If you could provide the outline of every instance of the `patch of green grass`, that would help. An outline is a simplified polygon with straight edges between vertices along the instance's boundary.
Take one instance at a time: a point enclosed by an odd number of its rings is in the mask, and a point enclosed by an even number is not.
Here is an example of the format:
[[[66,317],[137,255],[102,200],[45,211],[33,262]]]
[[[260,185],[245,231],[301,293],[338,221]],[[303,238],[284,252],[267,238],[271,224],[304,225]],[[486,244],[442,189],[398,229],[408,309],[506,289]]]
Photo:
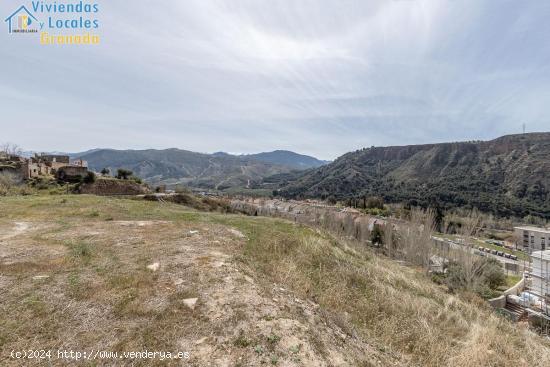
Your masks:
[[[70,248],[72,257],[77,260],[81,261],[85,264],[89,264],[92,257],[92,245],[84,241],[80,240],[75,242],[71,241],[66,244]]]

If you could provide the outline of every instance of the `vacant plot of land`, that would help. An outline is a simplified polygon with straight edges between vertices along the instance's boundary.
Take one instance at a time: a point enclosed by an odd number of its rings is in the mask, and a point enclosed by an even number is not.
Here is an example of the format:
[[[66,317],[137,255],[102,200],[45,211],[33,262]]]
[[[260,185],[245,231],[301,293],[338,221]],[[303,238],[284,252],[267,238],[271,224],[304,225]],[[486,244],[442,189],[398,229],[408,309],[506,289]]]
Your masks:
[[[116,360],[116,365],[256,366],[262,364],[289,366],[421,365],[436,366],[546,366],[550,361],[549,346],[537,337],[492,314],[483,303],[474,298],[467,302],[444,292],[416,271],[338,242],[323,234],[282,220],[196,212],[178,205],[134,200],[79,196],[0,198],[0,366],[48,365],[46,361],[9,358],[12,350],[45,350],[133,352],[189,352],[189,358],[181,360],[125,358]],[[115,366],[111,359],[57,361],[53,355],[52,365]]]

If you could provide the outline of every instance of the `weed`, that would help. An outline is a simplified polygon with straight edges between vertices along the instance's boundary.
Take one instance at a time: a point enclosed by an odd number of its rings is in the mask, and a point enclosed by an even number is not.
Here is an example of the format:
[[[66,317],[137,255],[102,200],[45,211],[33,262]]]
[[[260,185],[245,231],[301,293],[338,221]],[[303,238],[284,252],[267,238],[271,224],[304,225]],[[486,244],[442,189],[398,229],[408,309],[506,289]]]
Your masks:
[[[262,355],[264,353],[264,349],[263,346],[259,345],[256,345],[254,348],[255,353],[260,354],[258,355]]]
[[[245,348],[249,347],[252,343],[252,341],[244,336],[244,331],[242,330],[241,329],[238,337],[237,337],[233,343],[236,346],[241,348]]]
[[[274,334],[269,334],[271,335],[267,336],[267,341],[271,344],[275,344],[279,342],[281,338],[278,335]]]

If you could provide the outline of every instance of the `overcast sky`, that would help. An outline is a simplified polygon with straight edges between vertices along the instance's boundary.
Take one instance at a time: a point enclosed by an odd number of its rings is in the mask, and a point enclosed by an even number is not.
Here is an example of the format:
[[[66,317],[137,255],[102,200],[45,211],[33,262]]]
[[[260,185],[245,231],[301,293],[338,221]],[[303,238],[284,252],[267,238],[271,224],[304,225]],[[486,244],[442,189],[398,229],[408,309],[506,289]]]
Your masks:
[[[28,150],[59,151],[80,151],[96,147],[129,148],[179,148],[203,152],[225,151],[242,153],[287,149],[329,160],[360,147],[496,138],[501,135],[521,132],[523,122],[529,131],[550,131],[550,0],[519,0],[407,0],[311,1],[307,0],[147,1],[98,0],[101,46],[40,46],[36,35],[9,35],[4,22],[0,37],[0,142],[13,141]],[[23,3],[30,8],[31,1],[1,0],[0,9],[3,20]]]

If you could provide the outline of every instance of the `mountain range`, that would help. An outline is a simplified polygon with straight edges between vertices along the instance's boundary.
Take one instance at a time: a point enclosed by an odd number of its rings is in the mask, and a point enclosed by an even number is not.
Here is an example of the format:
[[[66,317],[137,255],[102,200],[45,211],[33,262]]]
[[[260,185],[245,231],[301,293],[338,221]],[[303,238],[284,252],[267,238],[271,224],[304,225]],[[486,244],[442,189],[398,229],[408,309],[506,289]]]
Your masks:
[[[550,218],[550,133],[532,133],[505,136],[489,141],[456,142],[451,143],[367,148],[346,154],[329,164],[308,171],[281,174],[267,178],[266,182],[277,188],[279,194],[288,198],[316,198],[341,200],[374,196],[382,197],[388,202],[401,202],[422,206],[440,206],[446,209],[456,207],[475,208],[501,216],[523,217],[530,214]]]
[[[271,152],[247,155],[234,155],[222,152],[218,152],[213,154],[199,153],[172,148],[161,150],[150,149],[146,150],[130,150],[96,149],[81,153],[69,154],[74,158],[81,158],[87,161],[90,168],[98,172],[107,167],[113,173],[119,168],[131,169],[135,174],[151,184],[165,184],[172,185],[181,184],[196,187],[222,190],[235,187],[251,187],[257,185],[265,177],[282,173],[290,173],[295,170],[319,167],[327,162],[315,158],[288,151],[279,150]]]

